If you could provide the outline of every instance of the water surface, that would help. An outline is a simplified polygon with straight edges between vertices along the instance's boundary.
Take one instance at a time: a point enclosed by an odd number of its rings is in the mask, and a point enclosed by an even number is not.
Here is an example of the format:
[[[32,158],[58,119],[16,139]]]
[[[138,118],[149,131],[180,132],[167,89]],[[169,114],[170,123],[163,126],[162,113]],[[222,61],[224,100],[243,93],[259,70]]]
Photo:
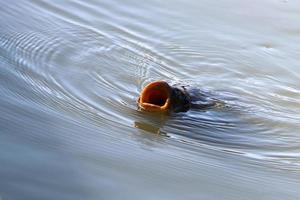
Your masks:
[[[202,199],[262,199],[295,200],[300,198],[300,89],[300,47],[300,3],[296,1],[267,0],[243,1],[234,0],[208,1],[186,1],[176,0],[139,2],[135,0],[117,1],[48,1],[34,0],[9,2],[2,0],[0,4],[0,84],[0,199]],[[167,115],[154,115],[137,110],[136,100],[141,90],[148,82],[160,79],[198,88],[223,103],[208,109],[193,109],[188,112]]]

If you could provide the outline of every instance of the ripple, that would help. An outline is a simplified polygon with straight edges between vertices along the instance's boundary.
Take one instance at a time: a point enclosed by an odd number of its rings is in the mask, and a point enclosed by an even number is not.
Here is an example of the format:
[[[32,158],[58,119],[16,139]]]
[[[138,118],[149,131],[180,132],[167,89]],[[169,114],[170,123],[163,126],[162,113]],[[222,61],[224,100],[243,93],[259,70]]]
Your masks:
[[[267,41],[253,42],[245,48],[238,40],[225,34],[219,34],[209,31],[198,31],[199,37],[192,39],[193,29],[175,33],[163,29],[163,27],[145,23],[135,20],[136,14],[123,8],[117,7],[110,12],[104,7],[97,12],[92,3],[76,2],[72,6],[84,5],[81,13],[103,16],[101,23],[94,18],[89,21],[81,18],[71,11],[64,10],[61,6],[52,3],[32,1],[33,5],[59,19],[60,26],[54,28],[48,24],[40,30],[2,31],[0,39],[1,55],[9,65],[1,71],[10,74],[8,80],[15,80],[17,89],[6,85],[5,95],[12,95],[33,106],[39,105],[42,111],[51,111],[69,118],[84,127],[87,122],[99,127],[106,125],[112,126],[126,134],[135,127],[145,131],[159,133],[166,136],[166,141],[176,141],[171,144],[180,146],[182,142],[196,144],[196,153],[201,147],[237,154],[262,161],[266,160],[282,164],[282,168],[289,168],[286,164],[292,164],[295,169],[299,164],[299,137],[295,134],[299,128],[300,112],[300,93],[297,83],[298,74],[286,67],[285,54],[281,45]],[[186,84],[198,88],[224,103],[225,106],[216,107],[205,110],[194,109],[186,113],[175,114],[170,116],[153,116],[137,110],[136,100],[141,90],[148,82],[161,79],[174,83]],[[119,11],[126,15],[125,24],[111,19],[120,18],[112,11]],[[170,11],[167,16],[175,14]],[[294,81],[287,80],[290,76]],[[144,22],[149,19],[143,17]],[[155,33],[149,34],[153,29]]]

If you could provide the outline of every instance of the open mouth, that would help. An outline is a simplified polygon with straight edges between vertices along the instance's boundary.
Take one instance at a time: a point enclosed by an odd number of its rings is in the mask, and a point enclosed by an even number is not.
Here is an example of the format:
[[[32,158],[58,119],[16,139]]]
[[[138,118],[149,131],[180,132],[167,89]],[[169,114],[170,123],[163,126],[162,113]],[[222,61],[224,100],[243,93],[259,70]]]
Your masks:
[[[145,110],[152,111],[166,111],[170,108],[170,104],[171,88],[166,82],[162,81],[156,81],[147,85],[142,91],[138,102],[140,107]]]

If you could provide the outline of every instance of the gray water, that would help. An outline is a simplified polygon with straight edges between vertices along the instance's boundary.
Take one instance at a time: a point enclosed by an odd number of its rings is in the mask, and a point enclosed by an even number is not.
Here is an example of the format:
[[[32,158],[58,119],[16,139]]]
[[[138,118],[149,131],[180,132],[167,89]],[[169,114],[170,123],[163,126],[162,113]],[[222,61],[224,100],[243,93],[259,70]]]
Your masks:
[[[183,0],[149,1],[128,0],[120,1],[43,1],[39,0],[17,1],[0,0],[0,199],[147,199],[225,199],[248,200],[261,199],[296,200],[300,198],[300,45],[300,2],[295,0],[249,0],[245,1],[233,0],[210,1]],[[166,115],[145,113],[137,109],[136,100],[142,88],[148,83],[155,80],[165,80],[172,84],[190,85],[203,91],[222,102],[219,106],[207,109],[193,109],[188,112]]]

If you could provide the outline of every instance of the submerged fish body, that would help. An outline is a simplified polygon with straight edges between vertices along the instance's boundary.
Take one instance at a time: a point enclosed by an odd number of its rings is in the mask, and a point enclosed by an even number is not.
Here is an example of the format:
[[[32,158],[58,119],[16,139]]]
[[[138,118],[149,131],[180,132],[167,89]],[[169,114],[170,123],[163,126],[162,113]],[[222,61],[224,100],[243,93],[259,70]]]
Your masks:
[[[206,108],[215,104],[214,102],[209,99],[206,95],[202,93],[199,89],[181,85],[178,84],[171,86],[165,81],[154,81],[145,86],[140,95],[138,101],[138,107],[144,110],[152,112],[185,112],[192,108]]]

